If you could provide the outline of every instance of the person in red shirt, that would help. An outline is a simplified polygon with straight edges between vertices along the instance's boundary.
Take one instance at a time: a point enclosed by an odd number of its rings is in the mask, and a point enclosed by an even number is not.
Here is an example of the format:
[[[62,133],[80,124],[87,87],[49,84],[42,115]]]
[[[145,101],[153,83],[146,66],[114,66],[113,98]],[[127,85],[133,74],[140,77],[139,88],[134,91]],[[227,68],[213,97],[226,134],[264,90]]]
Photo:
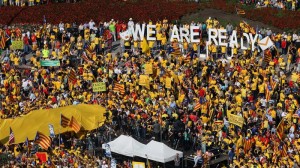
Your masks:
[[[205,101],[205,97],[204,99],[205,95],[205,90],[201,87],[198,93],[200,98],[200,104],[204,103]]]
[[[283,55],[287,54],[287,42],[285,38],[281,41],[282,54],[285,54]]]
[[[25,36],[23,38],[24,52],[26,54],[30,53],[29,52],[29,48],[30,50],[29,45],[29,39],[26,33]]]

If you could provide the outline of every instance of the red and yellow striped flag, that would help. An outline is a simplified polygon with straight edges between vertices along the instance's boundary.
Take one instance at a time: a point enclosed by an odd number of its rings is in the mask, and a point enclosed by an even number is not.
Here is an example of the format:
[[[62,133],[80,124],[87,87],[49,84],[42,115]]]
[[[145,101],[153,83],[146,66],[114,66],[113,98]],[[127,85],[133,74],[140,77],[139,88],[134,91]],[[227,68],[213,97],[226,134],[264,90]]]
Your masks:
[[[281,119],[281,120],[278,126],[277,127],[277,134],[280,140],[282,140],[284,136],[284,119]]]
[[[250,139],[245,139],[244,142],[244,152],[246,153],[251,149],[252,145],[252,139],[248,138]]]
[[[77,82],[76,73],[74,69],[71,69],[69,74],[68,81],[70,83],[75,84]]]
[[[272,76],[270,78],[270,83],[272,90],[274,90],[276,86],[276,80],[275,82]]]
[[[0,47],[2,49],[4,49],[6,45],[6,35],[5,31],[2,31],[0,35],[1,36]]]
[[[285,143],[283,146],[283,148],[281,152],[281,156],[283,157],[287,157],[288,156],[287,149],[288,151],[287,146]]]
[[[70,125],[69,125],[74,131],[74,132],[78,133],[80,131],[81,127],[81,126],[73,116],[72,117],[70,123]]]
[[[113,90],[116,92],[121,92],[119,93],[123,95],[124,93],[125,95],[125,88],[123,84],[117,83],[116,83]]]
[[[68,127],[70,122],[70,119],[69,119],[63,115],[61,113],[61,126],[64,127]]]
[[[40,132],[37,132],[37,134],[35,138],[35,142],[45,150],[46,150],[50,147],[52,142],[51,138],[47,136]]]
[[[268,87],[268,85],[266,85],[265,89],[266,101],[269,102],[270,100],[270,91]]]
[[[200,101],[199,103],[198,101],[194,108],[194,112],[199,110],[201,107]]]

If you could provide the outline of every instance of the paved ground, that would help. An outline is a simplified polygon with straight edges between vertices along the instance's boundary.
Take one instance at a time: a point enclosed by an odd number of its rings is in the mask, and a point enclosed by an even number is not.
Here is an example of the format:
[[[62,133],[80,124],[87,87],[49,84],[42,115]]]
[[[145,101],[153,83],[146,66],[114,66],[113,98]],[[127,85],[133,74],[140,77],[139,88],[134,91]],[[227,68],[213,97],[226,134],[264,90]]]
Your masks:
[[[266,24],[261,22],[255,21],[250,20],[242,17],[240,15],[227,13],[223,11],[214,9],[204,9],[192,14],[184,16],[181,18],[181,22],[184,23],[190,23],[193,21],[198,22],[198,21],[202,22],[209,18],[209,17],[216,18],[218,19],[220,23],[224,26],[226,26],[226,24],[230,22],[231,23],[234,25],[239,23],[241,21],[245,21],[253,27],[255,28],[257,27],[262,28],[260,27],[269,28],[274,32],[283,32],[283,31],[277,28]]]

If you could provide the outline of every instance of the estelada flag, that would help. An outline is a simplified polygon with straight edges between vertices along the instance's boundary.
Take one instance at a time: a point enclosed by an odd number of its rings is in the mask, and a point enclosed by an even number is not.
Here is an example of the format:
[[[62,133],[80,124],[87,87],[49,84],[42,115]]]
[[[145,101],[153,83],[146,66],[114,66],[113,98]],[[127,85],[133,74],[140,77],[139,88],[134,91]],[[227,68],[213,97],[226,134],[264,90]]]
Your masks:
[[[81,127],[81,126],[73,116],[72,117],[70,123],[70,125],[69,125],[74,131],[74,132],[78,133],[80,131]]]
[[[251,148],[252,146],[252,139],[248,138],[250,139],[245,139],[244,142],[244,150],[246,154]]]
[[[284,136],[284,119],[281,119],[281,120],[278,126],[277,127],[277,134],[280,140],[282,140]]]
[[[35,139],[35,142],[44,149],[46,150],[50,147],[52,142],[51,138],[47,136],[40,132],[37,132]]]

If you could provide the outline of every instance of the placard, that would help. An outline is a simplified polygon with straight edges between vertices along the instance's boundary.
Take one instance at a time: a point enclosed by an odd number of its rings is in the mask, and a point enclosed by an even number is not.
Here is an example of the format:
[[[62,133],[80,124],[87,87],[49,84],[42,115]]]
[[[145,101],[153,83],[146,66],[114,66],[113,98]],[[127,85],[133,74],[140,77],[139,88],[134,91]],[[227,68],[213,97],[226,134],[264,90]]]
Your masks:
[[[52,67],[56,66],[60,66],[60,61],[58,60],[41,60],[40,62],[41,66],[54,66]]]
[[[106,84],[103,82],[95,82],[97,83],[92,83],[92,86],[93,92],[99,92],[106,91]]]

